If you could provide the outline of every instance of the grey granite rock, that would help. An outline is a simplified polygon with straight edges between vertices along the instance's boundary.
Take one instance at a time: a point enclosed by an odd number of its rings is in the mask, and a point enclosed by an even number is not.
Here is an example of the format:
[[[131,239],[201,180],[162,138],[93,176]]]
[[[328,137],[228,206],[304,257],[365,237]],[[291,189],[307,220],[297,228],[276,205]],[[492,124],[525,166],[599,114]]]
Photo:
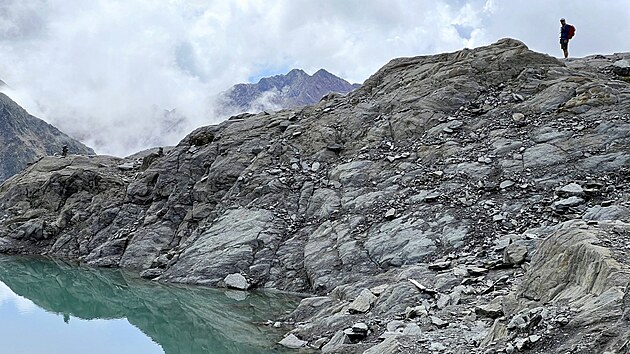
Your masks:
[[[337,352],[339,348],[345,344],[350,343],[350,341],[347,336],[343,331],[337,331],[333,336],[328,343],[325,344],[322,348],[322,353],[332,353]]]
[[[357,298],[352,301],[349,306],[349,311],[352,313],[364,313],[368,311],[373,303],[376,301],[377,297],[373,294],[367,289],[363,289]]]
[[[224,280],[225,285],[229,288],[231,288],[241,290],[248,290],[250,286],[250,285],[246,278],[242,275],[238,273],[234,273],[226,276]]]
[[[289,334],[281,340],[278,344],[291,349],[298,349],[304,347],[305,347],[308,342],[300,339],[295,336],[296,335],[290,334]]]
[[[503,253],[503,261],[505,264],[516,265],[523,263],[526,259],[528,252],[527,246],[522,243],[518,242],[510,244],[506,247]]]
[[[630,76],[630,60],[626,59],[622,59],[624,60],[619,60],[614,62],[613,65],[613,72],[621,76]]]

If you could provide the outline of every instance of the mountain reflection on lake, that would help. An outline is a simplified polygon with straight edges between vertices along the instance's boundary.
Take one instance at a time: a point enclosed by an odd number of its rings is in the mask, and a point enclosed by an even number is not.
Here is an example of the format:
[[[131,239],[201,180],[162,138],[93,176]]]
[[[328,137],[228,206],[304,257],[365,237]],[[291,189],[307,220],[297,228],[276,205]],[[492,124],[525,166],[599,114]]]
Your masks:
[[[278,353],[286,351],[275,344],[283,334],[260,323],[265,321],[278,319],[297,306],[300,299],[296,296],[266,292],[239,292],[188,286],[165,285],[141,279],[137,276],[119,270],[91,268],[43,258],[12,256],[0,256],[0,340],[3,352],[20,353],[165,353],[169,354],[222,353]]]

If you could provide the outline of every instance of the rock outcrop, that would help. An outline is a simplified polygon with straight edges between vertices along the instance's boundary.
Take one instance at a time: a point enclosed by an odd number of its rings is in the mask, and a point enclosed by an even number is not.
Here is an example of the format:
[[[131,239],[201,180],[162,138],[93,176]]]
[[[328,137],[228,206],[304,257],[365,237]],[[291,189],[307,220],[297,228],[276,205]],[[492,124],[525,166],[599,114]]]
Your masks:
[[[621,255],[626,251],[630,168],[630,84],[613,71],[613,63],[630,55],[597,56],[563,61],[530,50],[519,41],[504,38],[493,45],[446,54],[393,60],[346,97],[331,96],[314,105],[295,110],[236,116],[218,125],[198,128],[175,147],[142,168],[141,158],[124,160],[105,157],[46,158],[0,186],[0,252],[33,253],[80,260],[93,265],[130,268],[159,281],[221,285],[229,274],[241,274],[251,286],[313,293],[284,322],[297,325],[287,342],[305,341],[328,352],[423,352],[484,353],[526,350],[533,352],[623,352],[627,346],[627,265]]]
[[[4,181],[10,177],[22,171],[28,164],[33,163],[42,157],[55,154],[61,154],[64,144],[68,149],[69,154],[94,154],[94,151],[76,140],[68,136],[44,121],[30,115],[22,108],[5,95],[0,92],[0,182]],[[5,83],[0,81],[0,88]]]

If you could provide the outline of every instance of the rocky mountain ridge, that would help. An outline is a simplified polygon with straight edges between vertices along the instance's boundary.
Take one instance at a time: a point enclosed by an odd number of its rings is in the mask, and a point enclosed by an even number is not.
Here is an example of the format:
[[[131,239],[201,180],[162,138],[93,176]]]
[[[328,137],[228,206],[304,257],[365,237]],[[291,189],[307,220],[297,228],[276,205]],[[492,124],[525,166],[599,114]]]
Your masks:
[[[0,182],[4,181],[10,177],[20,172],[29,164],[44,156],[62,153],[62,146],[67,146],[69,152],[79,154],[94,154],[94,151],[78,141],[63,133],[53,126],[29,114],[7,96],[0,92]],[[0,80],[0,87],[4,84]]]
[[[263,78],[254,84],[237,84],[223,94],[221,109],[230,111],[234,114],[245,112],[257,113],[266,110],[273,110],[288,109],[317,103],[322,97],[330,93],[347,94],[361,85],[351,84],[321,68],[311,76],[300,69],[293,69],[285,75],[278,75]]]
[[[331,95],[312,106],[269,114],[238,115],[220,124],[197,129],[171,150],[128,159],[78,156],[45,158],[0,186],[0,252],[46,254],[55,257],[77,259],[93,265],[131,268],[155,280],[223,286],[276,288],[318,295],[304,299],[294,313],[281,321],[291,332],[283,341],[283,346],[321,348],[323,352],[410,353],[425,352],[484,353],[526,351],[531,353],[570,352],[624,353],[630,344],[628,290],[630,269],[625,256],[629,250],[630,83],[613,68],[630,53],[562,61],[530,50],[520,41],[505,39],[489,46],[443,54],[393,60],[346,97]]]

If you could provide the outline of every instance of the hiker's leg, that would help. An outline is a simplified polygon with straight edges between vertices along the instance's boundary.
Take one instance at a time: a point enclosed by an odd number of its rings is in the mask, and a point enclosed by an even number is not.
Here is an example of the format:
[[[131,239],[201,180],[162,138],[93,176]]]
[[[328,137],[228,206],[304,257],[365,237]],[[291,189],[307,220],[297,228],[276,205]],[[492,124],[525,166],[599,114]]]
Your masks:
[[[560,40],[561,48],[563,51],[564,57],[565,59],[568,58],[568,40],[564,40],[562,39]]]

